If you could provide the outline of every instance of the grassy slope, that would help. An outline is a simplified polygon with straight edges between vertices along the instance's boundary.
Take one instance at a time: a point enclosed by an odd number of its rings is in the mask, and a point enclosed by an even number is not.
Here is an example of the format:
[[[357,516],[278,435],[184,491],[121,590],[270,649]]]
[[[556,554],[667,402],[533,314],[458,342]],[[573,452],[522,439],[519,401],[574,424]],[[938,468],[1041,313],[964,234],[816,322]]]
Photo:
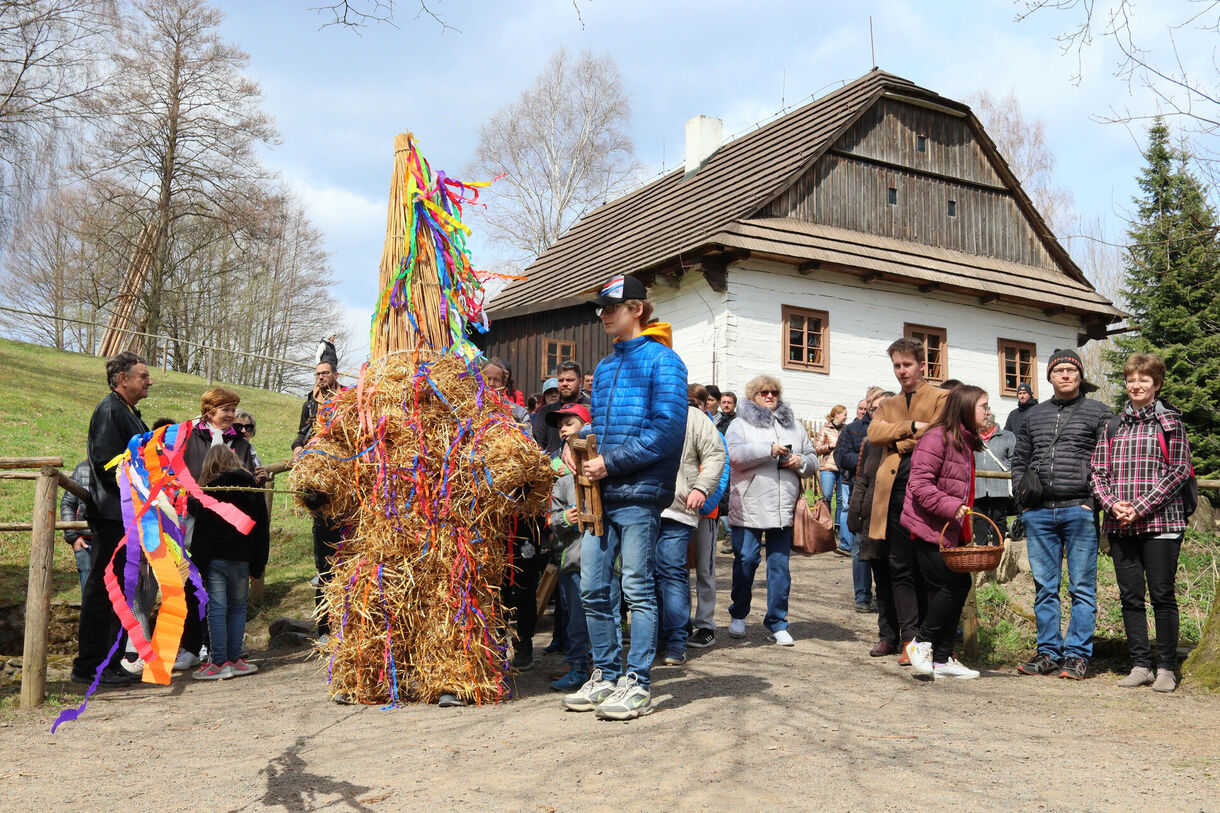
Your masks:
[[[0,339],[0,368],[4,372],[0,385],[0,457],[61,456],[67,473],[85,456],[87,427],[92,410],[106,393],[103,359]],[[308,605],[312,592],[304,583],[313,575],[312,548],[308,516],[291,506],[287,495],[277,495],[272,517],[273,538],[270,563],[267,570],[266,596],[268,605],[281,604],[298,611]],[[287,459],[300,415],[300,398],[247,387],[231,387],[242,396],[241,406],[254,414],[259,426],[254,443],[266,463]],[[158,417],[187,420],[198,414],[200,396],[209,386],[204,378],[154,369],[150,395],[139,407],[149,426]],[[0,604],[24,600],[29,551],[29,533],[0,533]],[[0,520],[15,522],[30,522],[34,485],[28,481],[0,481]],[[79,600],[79,584],[71,551],[60,536],[55,550],[55,601]],[[277,484],[285,488],[286,478],[281,476]]]

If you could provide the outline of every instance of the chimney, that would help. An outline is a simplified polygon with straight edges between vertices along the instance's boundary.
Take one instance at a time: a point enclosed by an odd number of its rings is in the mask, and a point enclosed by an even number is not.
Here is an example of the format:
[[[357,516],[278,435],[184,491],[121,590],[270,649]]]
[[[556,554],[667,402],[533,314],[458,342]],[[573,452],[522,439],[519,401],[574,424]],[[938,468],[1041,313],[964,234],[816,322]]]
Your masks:
[[[699,115],[688,120],[685,127],[685,177],[689,178],[695,174],[703,163],[718,149],[721,143],[723,126],[721,119],[703,115]]]

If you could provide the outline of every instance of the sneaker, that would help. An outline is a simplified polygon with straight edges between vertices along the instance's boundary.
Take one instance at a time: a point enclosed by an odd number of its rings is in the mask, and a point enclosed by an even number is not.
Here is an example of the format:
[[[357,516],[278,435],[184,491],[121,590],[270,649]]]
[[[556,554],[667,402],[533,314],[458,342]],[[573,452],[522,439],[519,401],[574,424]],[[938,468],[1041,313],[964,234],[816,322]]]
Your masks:
[[[1032,661],[1018,664],[1017,670],[1020,674],[1036,676],[1048,675],[1060,669],[1060,662],[1045,653],[1039,652]]]
[[[874,612],[871,602],[857,602],[854,604],[855,612],[863,614]]]
[[[572,669],[563,675],[549,684],[552,690],[569,692],[577,690],[587,681],[588,677],[584,672],[574,669]]]
[[[667,652],[664,658],[664,664],[668,666],[680,666],[685,664],[687,659],[685,652]]]
[[[649,713],[653,710],[649,689],[639,684],[635,673],[630,673],[621,677],[613,693],[596,706],[595,714],[599,719],[630,720]]]
[[[962,664],[955,658],[950,658],[948,662],[942,665],[933,665],[933,675],[934,679],[948,678],[953,678],[965,680],[974,679],[980,677],[980,672],[975,670],[970,669]]]
[[[565,708],[575,711],[592,711],[615,691],[615,686],[608,681],[604,680],[600,669],[594,669],[585,683],[575,692],[564,696],[562,701]]]
[[[1088,663],[1087,659],[1080,657],[1075,657],[1071,658],[1066,658],[1063,663],[1062,668],[1058,675],[1059,678],[1078,680],[1083,680],[1086,676]]]
[[[1117,682],[1117,687],[1130,688],[1134,688],[1152,684],[1154,680],[1153,670],[1147,667],[1140,666],[1136,666],[1131,669],[1129,674]]]
[[[774,632],[768,636],[771,641],[780,646],[794,646],[794,640],[786,628]]]
[[[1176,689],[1177,685],[1177,681],[1175,673],[1173,669],[1165,668],[1158,668],[1155,680],[1152,685],[1152,690],[1157,692],[1170,693]]]
[[[199,656],[184,649],[180,649],[172,669],[176,672],[189,670],[197,666],[202,662]]]
[[[514,669],[520,672],[528,671],[532,668],[534,660],[532,646],[528,646],[516,650],[512,661],[512,665]]]
[[[200,648],[200,652],[198,653],[199,661],[204,662],[210,660],[209,652],[208,648],[206,644],[202,644]]]
[[[258,671],[258,666],[248,662],[244,659],[238,659],[237,661],[231,662],[225,665],[230,669],[233,677],[240,676],[249,675]]]
[[[713,646],[716,641],[714,631],[706,628],[701,628],[694,631],[687,641],[688,646],[699,648],[707,648]]]
[[[543,649],[543,654],[548,655],[562,653],[564,649],[562,644],[559,640],[554,640]]]
[[[460,707],[465,705],[465,702],[454,693],[443,693],[439,696],[438,703],[438,707],[447,708]]]
[[[731,637],[738,638],[743,638],[746,634],[746,625],[744,619],[731,619],[729,627],[729,633]]]
[[[99,678],[99,686],[127,686],[133,682],[133,678],[123,670],[119,669],[107,668],[102,671]],[[93,673],[83,677],[74,670],[70,674],[70,682],[86,685],[92,685],[94,678]]]
[[[146,666],[145,660],[137,657],[131,661],[125,658],[121,661],[120,666],[123,671],[135,678],[141,676]]]
[[[910,666],[910,661],[906,647],[913,641],[908,641],[907,643],[902,645],[899,652],[899,656],[896,663],[901,666]]]
[[[923,642],[913,639],[905,648],[905,652],[914,671],[926,675],[934,675],[932,656],[932,645],[928,642]]]
[[[222,680],[232,676],[232,671],[228,664],[221,666],[209,661],[201,666],[193,673],[192,677],[197,680]]]

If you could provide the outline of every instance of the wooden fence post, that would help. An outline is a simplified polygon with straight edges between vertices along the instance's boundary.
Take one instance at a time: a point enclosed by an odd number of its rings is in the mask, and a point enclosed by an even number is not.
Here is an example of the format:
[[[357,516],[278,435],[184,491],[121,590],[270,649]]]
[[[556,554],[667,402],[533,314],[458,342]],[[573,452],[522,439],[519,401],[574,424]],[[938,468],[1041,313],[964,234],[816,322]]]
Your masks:
[[[24,710],[42,706],[45,698],[46,675],[57,500],[57,471],[52,466],[43,466],[36,483],[27,592],[22,670],[21,706]]]

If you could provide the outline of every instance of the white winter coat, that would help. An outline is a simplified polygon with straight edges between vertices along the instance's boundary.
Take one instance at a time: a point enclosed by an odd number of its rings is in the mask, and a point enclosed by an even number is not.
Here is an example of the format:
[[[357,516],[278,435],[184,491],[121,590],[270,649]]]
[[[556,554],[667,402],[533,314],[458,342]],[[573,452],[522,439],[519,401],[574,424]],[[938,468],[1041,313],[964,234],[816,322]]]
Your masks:
[[[800,479],[814,476],[818,470],[816,455],[807,433],[787,404],[781,401],[773,412],[750,400],[743,400],[725,436],[729,452],[730,468],[729,525],[759,529],[792,527],[797,498],[803,498]],[[777,466],[776,458],[770,456],[773,442],[782,446],[790,444],[794,453],[805,459],[799,472]]]

